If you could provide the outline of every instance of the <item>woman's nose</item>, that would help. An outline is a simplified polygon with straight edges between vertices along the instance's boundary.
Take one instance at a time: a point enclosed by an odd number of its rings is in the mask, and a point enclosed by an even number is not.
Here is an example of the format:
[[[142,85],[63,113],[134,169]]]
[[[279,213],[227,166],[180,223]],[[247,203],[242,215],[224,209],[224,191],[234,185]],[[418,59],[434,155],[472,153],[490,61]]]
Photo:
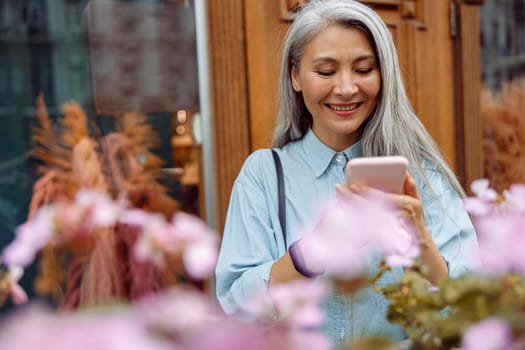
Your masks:
[[[350,96],[356,93],[358,89],[354,79],[351,74],[345,73],[347,74],[340,74],[336,80],[336,84],[334,88],[334,93],[341,96]]]

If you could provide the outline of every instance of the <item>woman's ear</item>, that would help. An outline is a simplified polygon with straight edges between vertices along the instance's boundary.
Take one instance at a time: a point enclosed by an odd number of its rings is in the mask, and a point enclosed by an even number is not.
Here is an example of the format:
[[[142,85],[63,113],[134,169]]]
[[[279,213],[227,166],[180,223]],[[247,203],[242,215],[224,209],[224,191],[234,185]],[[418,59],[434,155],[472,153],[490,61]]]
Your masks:
[[[291,67],[291,71],[290,75],[292,84],[294,91],[298,92],[302,91],[298,76],[298,71],[295,64],[292,63]]]

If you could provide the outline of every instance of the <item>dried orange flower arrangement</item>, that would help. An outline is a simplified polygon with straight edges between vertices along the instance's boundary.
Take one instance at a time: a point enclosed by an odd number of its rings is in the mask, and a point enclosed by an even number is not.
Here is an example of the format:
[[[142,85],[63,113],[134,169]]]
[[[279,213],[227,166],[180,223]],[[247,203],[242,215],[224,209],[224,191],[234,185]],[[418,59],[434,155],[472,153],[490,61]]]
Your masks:
[[[483,144],[485,177],[488,178],[493,188],[500,192],[508,188],[513,184],[525,182],[525,114],[525,88],[516,82],[509,82],[503,86],[500,92],[494,93],[484,88],[481,95],[481,118],[484,124],[483,133]]]
[[[177,202],[167,194],[167,189],[157,181],[162,160],[150,151],[159,141],[146,116],[138,113],[126,113],[116,118],[116,131],[103,136],[93,137],[87,116],[77,103],[72,102],[62,105],[63,117],[53,122],[48,115],[43,97],[39,96],[37,103],[37,122],[33,134],[34,142],[33,157],[40,162],[41,178],[34,184],[27,222],[18,229],[15,242],[4,251],[2,258],[12,271],[32,260],[35,254],[39,255],[40,270],[36,280],[37,293],[51,295],[61,309],[73,309],[119,301],[133,300],[189,278],[206,278],[214,265],[216,256],[216,235],[199,219],[177,211]],[[11,276],[12,286],[17,286],[16,281]],[[207,266],[199,265],[203,260]]]

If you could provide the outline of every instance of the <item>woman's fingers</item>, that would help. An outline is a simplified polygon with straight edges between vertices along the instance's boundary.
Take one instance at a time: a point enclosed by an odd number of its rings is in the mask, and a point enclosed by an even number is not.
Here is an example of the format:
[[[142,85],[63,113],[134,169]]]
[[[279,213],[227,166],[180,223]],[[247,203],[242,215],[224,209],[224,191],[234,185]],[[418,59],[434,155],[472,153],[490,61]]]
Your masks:
[[[405,194],[395,194],[389,193],[364,185],[336,185],[336,195],[348,198],[352,197],[356,200],[361,200],[378,199],[386,203],[389,203],[394,210],[396,215],[400,218],[411,223],[417,227],[423,222],[423,210],[416,183],[413,177],[407,172],[405,179],[404,186]]]
[[[404,186],[404,191],[406,195],[419,199],[420,198],[416,183],[413,177],[407,172],[405,177]]]

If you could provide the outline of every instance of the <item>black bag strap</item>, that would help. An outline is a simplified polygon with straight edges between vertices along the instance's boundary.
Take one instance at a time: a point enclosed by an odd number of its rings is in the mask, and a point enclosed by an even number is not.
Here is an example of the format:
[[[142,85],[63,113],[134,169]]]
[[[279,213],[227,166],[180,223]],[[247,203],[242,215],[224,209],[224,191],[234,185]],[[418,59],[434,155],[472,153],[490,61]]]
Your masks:
[[[272,148],[272,153],[275,165],[277,177],[278,193],[278,210],[279,220],[281,227],[285,248],[287,251],[286,226],[286,217],[285,194],[285,188],[283,172],[282,165],[279,156],[276,151]]]

